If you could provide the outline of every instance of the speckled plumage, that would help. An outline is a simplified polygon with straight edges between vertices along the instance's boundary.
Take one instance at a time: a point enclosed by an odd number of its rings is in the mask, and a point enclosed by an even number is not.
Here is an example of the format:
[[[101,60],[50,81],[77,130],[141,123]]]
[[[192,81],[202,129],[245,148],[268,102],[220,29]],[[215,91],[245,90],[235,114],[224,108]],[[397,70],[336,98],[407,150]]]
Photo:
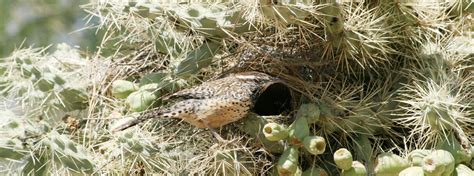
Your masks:
[[[191,88],[182,90],[175,93],[168,97],[169,100],[176,100],[176,102],[169,107],[152,110],[125,124],[119,126],[116,130],[122,130],[152,118],[179,118],[199,128],[217,128],[243,118],[253,107],[256,96],[268,85],[279,80],[266,74],[258,72],[241,72],[243,73],[232,74],[226,77],[202,83],[202,84]]]

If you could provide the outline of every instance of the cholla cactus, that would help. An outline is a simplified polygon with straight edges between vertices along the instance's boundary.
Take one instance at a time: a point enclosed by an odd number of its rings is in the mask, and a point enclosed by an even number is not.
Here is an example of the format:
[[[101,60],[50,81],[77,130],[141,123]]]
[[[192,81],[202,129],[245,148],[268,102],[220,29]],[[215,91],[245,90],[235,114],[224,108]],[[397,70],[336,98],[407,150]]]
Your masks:
[[[24,111],[30,116],[39,116],[54,117],[58,114],[70,111],[86,109],[88,102],[88,96],[85,91],[89,83],[86,78],[88,75],[84,73],[88,62],[79,56],[78,51],[66,45],[58,45],[58,50],[54,53],[49,55],[45,53],[46,48],[16,50],[10,57],[4,58],[0,66],[3,70],[1,80],[4,86],[0,90],[7,99],[22,102],[21,106],[25,106]],[[64,58],[60,61],[56,58]]]
[[[436,150],[424,158],[422,166],[424,171],[426,175],[450,175],[454,172],[455,168],[455,163],[454,158],[449,152],[442,150]]]
[[[473,105],[473,63],[472,20],[465,16],[472,11],[472,3],[465,1],[425,0],[421,1],[361,0],[309,0],[176,1],[141,0],[133,1],[107,0],[94,0],[83,7],[100,20],[99,29],[106,32],[98,54],[85,59],[75,50],[62,44],[57,52],[48,55],[44,49],[24,49],[16,51],[9,57],[0,59],[0,101],[6,101],[13,112],[1,111],[0,116],[5,117],[0,124],[0,169],[11,168],[16,172],[46,174],[97,174],[254,175],[276,170],[281,175],[339,174],[344,175],[401,175],[405,174],[446,175],[471,171],[472,167]],[[155,121],[118,133],[109,132],[111,122],[167,103],[164,97],[190,85],[217,78],[225,72],[257,70],[280,78],[290,87],[295,109],[281,114],[249,114],[248,118],[217,130],[230,141],[217,144],[210,133],[170,119]],[[390,153],[394,149],[411,151],[406,158]],[[54,123],[65,116],[65,123]],[[340,148],[350,149],[334,151]]]
[[[469,112],[465,103],[469,101],[470,97],[466,97],[467,94],[462,92],[464,88],[463,82],[456,82],[460,80],[447,80],[447,77],[442,83],[438,83],[433,80],[423,81],[416,81],[413,86],[407,87],[410,89],[403,92],[402,96],[407,98],[400,101],[405,105],[401,106],[407,111],[407,116],[396,120],[408,127],[412,127],[410,138],[416,138],[420,146],[425,146],[431,143],[446,137],[447,131],[454,130],[458,135],[465,136],[464,131],[471,131],[470,127],[473,122],[469,115],[472,112]]]
[[[24,174],[58,174],[75,173],[90,174],[94,169],[93,161],[91,155],[82,145],[71,140],[68,136],[60,134],[46,123],[38,123],[30,120],[23,116],[19,116],[8,110],[0,111],[0,113],[4,119],[2,124],[0,133],[3,137],[0,146],[1,153],[5,153],[0,158],[7,161],[8,166],[8,171],[1,171],[5,174],[23,173]]]
[[[374,170],[376,175],[385,176],[396,175],[403,170],[409,166],[409,163],[403,158],[397,155],[390,153],[382,153],[377,157],[376,166]]]

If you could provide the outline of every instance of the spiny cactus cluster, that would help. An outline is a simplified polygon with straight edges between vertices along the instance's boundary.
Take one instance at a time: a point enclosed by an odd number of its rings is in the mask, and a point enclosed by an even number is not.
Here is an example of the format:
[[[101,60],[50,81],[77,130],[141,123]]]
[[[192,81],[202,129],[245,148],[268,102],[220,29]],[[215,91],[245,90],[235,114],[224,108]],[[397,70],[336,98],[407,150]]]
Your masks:
[[[7,117],[1,124],[0,163],[0,171],[10,167],[14,172],[54,174],[116,174],[157,174],[251,175],[264,174],[289,175],[473,175],[474,110],[473,105],[474,76],[472,67],[474,63],[473,2],[466,0],[372,0],[278,0],[166,1],[148,0],[130,1],[109,0],[92,2],[82,7],[100,21],[99,29],[106,32],[98,54],[84,60],[77,52],[61,53],[65,47],[50,55],[41,49],[24,49],[16,51],[9,57],[0,59],[0,90],[2,101],[9,102],[0,115]],[[272,116],[250,114],[247,118],[218,130],[220,134],[231,142],[218,145],[209,132],[169,119],[165,119],[143,124],[142,128],[133,128],[116,134],[108,130],[113,123],[153,107],[167,105],[161,98],[179,90],[227,73],[251,70],[264,72],[282,79],[294,92],[294,111]],[[64,123],[55,123],[64,118]]]
[[[44,175],[48,174],[75,173],[92,173],[94,169],[92,155],[84,146],[76,141],[64,131],[76,131],[79,124],[75,120],[69,121],[70,127],[53,123],[62,120],[68,121],[70,115],[82,114],[78,111],[88,108],[89,96],[86,90],[89,83],[80,80],[86,76],[84,69],[87,61],[80,57],[76,50],[66,45],[58,45],[58,50],[52,54],[45,54],[45,49],[24,49],[16,51],[9,57],[1,59],[1,78],[2,86],[0,90],[2,103],[0,111],[2,121],[0,130],[2,135],[0,146],[0,161],[2,161],[2,171],[6,174]]]

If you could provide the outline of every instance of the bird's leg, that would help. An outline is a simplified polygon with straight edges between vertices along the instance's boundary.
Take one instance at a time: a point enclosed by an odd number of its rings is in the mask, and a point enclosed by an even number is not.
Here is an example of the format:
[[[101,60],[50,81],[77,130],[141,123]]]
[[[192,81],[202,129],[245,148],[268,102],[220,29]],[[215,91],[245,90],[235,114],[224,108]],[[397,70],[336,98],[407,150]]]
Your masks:
[[[204,122],[203,123],[210,131],[217,140],[221,143],[225,143],[230,142],[226,140],[221,137],[222,136],[218,134],[216,130],[208,125],[208,123]]]

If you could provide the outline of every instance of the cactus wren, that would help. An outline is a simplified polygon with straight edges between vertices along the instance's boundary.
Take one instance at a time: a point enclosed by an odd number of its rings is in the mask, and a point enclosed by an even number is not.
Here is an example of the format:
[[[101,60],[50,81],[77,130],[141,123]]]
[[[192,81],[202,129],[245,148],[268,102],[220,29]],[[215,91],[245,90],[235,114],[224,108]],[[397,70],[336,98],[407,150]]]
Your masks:
[[[199,128],[217,128],[238,120],[246,116],[248,112],[252,109],[256,99],[261,92],[269,85],[276,82],[281,82],[278,78],[272,77],[266,74],[252,71],[253,72],[244,72],[230,75],[226,77],[203,83],[195,87],[179,91],[166,98],[173,100],[178,100],[174,104],[167,108],[158,108],[145,113],[139,117],[117,127],[112,131],[120,131],[152,118],[179,118]]]

